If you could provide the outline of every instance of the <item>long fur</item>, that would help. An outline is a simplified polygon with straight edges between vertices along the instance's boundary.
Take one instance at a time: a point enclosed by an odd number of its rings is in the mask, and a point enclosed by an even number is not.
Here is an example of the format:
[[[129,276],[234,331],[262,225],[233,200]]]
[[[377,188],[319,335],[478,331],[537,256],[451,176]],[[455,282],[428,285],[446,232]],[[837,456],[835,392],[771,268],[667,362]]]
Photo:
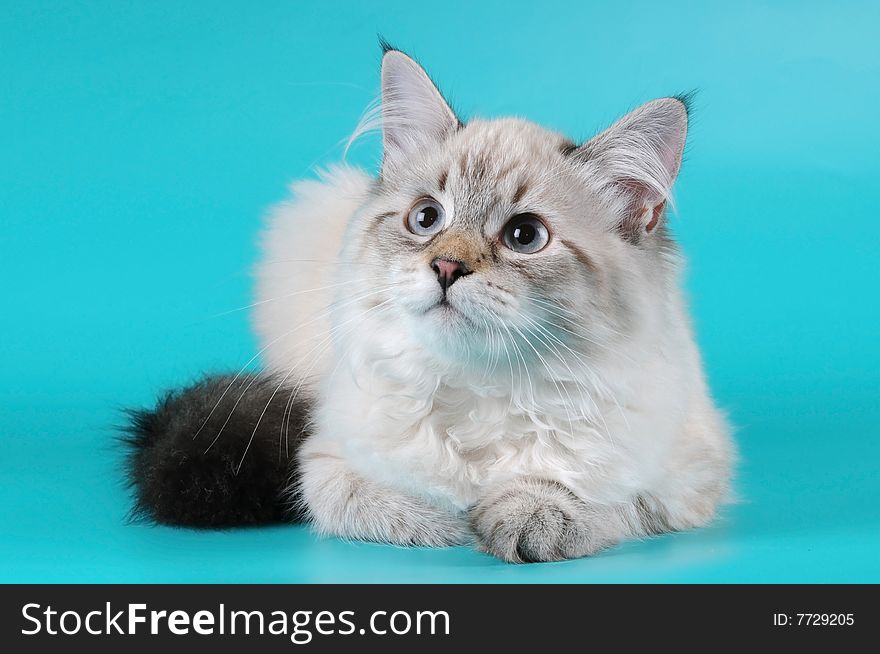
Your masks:
[[[129,448],[126,463],[128,481],[134,492],[133,517],[171,525],[208,528],[254,525],[282,521],[299,521],[302,517],[301,508],[282,492],[296,473],[295,453],[306,434],[310,401],[300,396],[290,401],[290,389],[280,388],[278,378],[267,375],[244,374],[208,377],[182,390],[166,393],[152,409],[131,410],[125,441]]]
[[[687,137],[687,106],[670,97],[645,104],[579,147],[561,135],[520,119],[475,120],[462,124],[419,64],[392,48],[383,56],[381,115],[385,153],[378,177],[347,167],[330,168],[319,180],[294,184],[294,197],[273,210],[263,235],[253,316],[266,369],[236,407],[221,391],[228,384],[210,380],[164,400],[154,411],[135,415],[130,466],[140,512],[165,523],[214,526],[290,518],[280,493],[299,506],[318,533],[410,545],[440,545],[470,542],[510,562],[586,556],[625,539],[705,525],[727,493],[734,451],[726,421],[711,399],[679,283],[680,256],[668,230],[665,215]],[[511,220],[524,213],[540,217],[551,237],[545,247],[529,255],[505,246],[504,233]],[[428,195],[441,208],[444,222],[432,237],[416,236],[405,228],[411,207]],[[299,434],[280,457],[277,439],[287,421],[284,406],[290,388],[315,400],[294,405]],[[471,273],[447,288],[440,286],[432,266],[437,257],[461,262]]]

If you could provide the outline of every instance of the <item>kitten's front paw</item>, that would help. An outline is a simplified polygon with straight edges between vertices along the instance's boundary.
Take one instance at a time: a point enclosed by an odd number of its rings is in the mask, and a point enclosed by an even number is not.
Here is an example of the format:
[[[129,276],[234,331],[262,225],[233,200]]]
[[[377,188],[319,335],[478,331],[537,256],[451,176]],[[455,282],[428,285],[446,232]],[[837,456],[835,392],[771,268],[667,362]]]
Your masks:
[[[505,561],[518,563],[556,561],[590,555],[611,543],[590,525],[592,513],[585,504],[559,483],[537,479],[520,479],[496,491],[477,504],[471,512],[471,523],[481,549]]]
[[[409,546],[442,547],[470,543],[472,539],[465,516],[432,506],[421,498],[404,493],[363,477],[349,468],[346,462],[339,457],[321,452],[306,452],[300,455],[301,484],[291,490],[295,494],[299,494],[314,530],[323,535]]]

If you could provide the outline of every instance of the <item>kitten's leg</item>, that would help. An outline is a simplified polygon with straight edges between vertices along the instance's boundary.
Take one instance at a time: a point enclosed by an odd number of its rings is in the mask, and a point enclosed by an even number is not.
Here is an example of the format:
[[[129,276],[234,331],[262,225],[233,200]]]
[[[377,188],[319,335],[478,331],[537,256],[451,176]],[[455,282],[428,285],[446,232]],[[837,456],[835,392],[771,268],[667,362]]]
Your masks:
[[[402,545],[431,546],[446,546],[466,543],[472,540],[468,527],[466,516],[442,510],[417,497],[410,496],[365,478],[353,471],[343,459],[335,455],[308,448],[300,457],[301,476],[299,490],[314,528],[319,534]]]
[[[638,518],[636,506],[612,507],[588,504],[578,498],[561,483],[543,479],[526,477],[516,479],[494,489],[471,510],[471,524],[482,549],[508,562],[531,562],[563,560],[591,555],[618,542],[640,530],[632,523]]]

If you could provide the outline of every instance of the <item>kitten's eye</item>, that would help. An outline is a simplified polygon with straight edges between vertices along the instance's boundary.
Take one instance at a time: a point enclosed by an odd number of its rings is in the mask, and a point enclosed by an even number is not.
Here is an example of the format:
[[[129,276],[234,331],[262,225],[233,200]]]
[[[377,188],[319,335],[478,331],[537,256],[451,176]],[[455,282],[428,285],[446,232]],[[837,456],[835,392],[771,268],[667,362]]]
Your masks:
[[[416,203],[409,213],[407,220],[407,227],[413,234],[425,236],[434,234],[439,231],[443,226],[445,218],[445,213],[442,205],[438,202],[429,198],[425,198]]]
[[[549,231],[542,221],[533,214],[519,214],[510,219],[504,229],[503,240],[507,247],[517,252],[529,254],[537,252],[544,248],[549,241]]]

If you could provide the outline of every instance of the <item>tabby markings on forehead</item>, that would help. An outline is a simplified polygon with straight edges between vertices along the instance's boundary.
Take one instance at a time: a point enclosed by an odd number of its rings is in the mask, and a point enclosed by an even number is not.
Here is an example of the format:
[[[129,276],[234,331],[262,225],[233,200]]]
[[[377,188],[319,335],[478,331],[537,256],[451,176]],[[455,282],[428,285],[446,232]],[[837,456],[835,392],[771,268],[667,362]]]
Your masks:
[[[375,216],[371,219],[369,227],[370,231],[378,229],[385,220],[395,216],[398,212],[390,211]]]
[[[576,245],[568,240],[562,239],[561,243],[572,252],[582,265],[592,272],[597,272],[597,267],[592,259],[589,255]]]
[[[512,204],[516,204],[520,202],[528,190],[528,184],[523,181],[518,186],[513,196]]]

